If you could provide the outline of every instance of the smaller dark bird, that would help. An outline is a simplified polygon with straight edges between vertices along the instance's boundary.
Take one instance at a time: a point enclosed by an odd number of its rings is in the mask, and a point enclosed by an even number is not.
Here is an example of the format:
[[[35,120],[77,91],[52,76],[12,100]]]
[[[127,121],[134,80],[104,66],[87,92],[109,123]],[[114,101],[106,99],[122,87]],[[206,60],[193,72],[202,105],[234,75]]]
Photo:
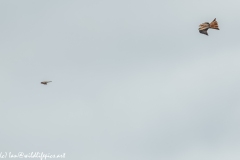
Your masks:
[[[42,81],[41,84],[47,85],[49,83],[53,81]]]
[[[199,25],[199,32],[203,34],[208,35],[207,30],[210,28],[214,29],[219,30],[218,26],[218,22],[216,21],[216,17],[210,24],[207,22],[203,23]]]

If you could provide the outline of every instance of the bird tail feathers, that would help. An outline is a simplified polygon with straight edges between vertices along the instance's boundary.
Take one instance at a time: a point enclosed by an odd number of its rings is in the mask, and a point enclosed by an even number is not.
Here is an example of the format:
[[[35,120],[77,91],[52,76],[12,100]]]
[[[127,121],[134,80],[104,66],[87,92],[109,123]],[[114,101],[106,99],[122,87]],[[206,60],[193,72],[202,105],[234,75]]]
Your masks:
[[[210,28],[219,30],[218,26],[218,22],[216,21],[216,17],[210,24]]]

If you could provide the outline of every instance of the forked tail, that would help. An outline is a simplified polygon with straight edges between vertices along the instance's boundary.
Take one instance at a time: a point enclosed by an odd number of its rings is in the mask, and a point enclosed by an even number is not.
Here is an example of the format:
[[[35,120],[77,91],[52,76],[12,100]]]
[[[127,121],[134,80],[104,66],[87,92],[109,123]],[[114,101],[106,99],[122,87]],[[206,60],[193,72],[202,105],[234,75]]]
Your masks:
[[[219,30],[218,26],[218,22],[216,21],[216,17],[210,24],[210,28]]]

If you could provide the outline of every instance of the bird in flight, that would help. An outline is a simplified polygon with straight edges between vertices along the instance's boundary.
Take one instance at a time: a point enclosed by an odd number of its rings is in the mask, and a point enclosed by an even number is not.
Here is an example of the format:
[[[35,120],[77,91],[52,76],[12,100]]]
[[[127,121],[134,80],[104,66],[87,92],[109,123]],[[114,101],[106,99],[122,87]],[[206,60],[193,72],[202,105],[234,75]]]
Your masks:
[[[47,85],[47,83],[53,82],[51,81],[42,81],[41,84]]]
[[[218,22],[216,21],[216,17],[210,24],[207,22],[203,23],[199,25],[199,32],[203,34],[208,35],[207,30],[210,28],[214,29],[219,30],[218,26]]]

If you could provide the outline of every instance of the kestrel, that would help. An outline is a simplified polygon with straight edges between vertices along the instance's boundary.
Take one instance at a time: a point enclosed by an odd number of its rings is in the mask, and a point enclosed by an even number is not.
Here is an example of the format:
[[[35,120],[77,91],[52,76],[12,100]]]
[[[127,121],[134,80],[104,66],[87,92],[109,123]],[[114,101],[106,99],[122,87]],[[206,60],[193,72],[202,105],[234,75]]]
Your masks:
[[[210,24],[207,22],[203,23],[199,25],[199,32],[203,34],[208,35],[207,30],[210,28],[219,30],[218,26],[218,22],[216,21],[216,17]]]
[[[42,81],[41,84],[47,85],[47,83],[53,82],[51,81]]]

